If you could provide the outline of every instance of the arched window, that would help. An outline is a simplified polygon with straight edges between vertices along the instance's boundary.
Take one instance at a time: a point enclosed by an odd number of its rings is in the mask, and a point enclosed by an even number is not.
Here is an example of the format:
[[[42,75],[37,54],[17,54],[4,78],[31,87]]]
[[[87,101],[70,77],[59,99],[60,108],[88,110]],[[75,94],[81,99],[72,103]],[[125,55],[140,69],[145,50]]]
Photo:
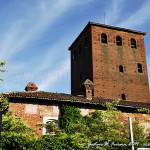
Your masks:
[[[116,39],[116,43],[118,46],[122,46],[122,38],[119,36],[117,36]]]
[[[119,72],[123,72],[123,66],[121,64],[119,67]]]
[[[122,100],[126,100],[126,98],[125,94],[121,94],[121,96]]]
[[[142,64],[138,63],[137,65],[138,69],[138,73],[143,73],[142,66]]]
[[[54,135],[55,130],[58,125],[58,120],[54,119],[49,119],[46,123],[46,134],[48,132],[52,132]]]
[[[44,124],[43,131],[43,135],[49,134],[49,133],[53,135],[55,135],[55,132],[59,126],[58,125],[58,117],[43,117],[43,126]]]
[[[102,33],[101,36],[101,42],[103,43],[107,43],[107,35],[104,33]]]
[[[136,40],[132,38],[131,41],[131,48],[136,48]]]

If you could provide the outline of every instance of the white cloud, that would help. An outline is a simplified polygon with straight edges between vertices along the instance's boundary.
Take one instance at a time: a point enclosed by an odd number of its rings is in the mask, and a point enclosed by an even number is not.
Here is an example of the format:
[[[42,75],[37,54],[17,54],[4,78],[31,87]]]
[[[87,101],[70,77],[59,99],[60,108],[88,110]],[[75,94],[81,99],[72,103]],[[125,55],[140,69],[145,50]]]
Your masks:
[[[149,19],[150,21],[150,1],[148,0],[146,1],[142,1],[144,2],[143,5],[141,5],[140,9],[134,13],[128,18],[123,20],[124,21],[116,26],[126,27],[124,28],[129,28],[145,24]]]
[[[122,13],[120,13],[122,9],[122,8],[124,5],[123,6],[124,0],[118,0],[120,1],[116,0],[113,0],[112,3],[110,3],[108,10],[106,12],[106,16],[105,21],[106,19],[106,24],[112,25],[113,24],[116,22],[118,22],[116,21],[120,18],[120,14]]]
[[[27,10],[29,11],[26,15],[26,11],[24,11],[25,17],[21,18],[17,18],[13,21],[5,34],[0,36],[1,39],[0,44],[1,53],[0,58],[4,60],[8,60],[8,59],[13,57],[14,54],[15,56],[17,52],[21,51],[25,47],[30,44],[36,39],[40,37],[44,31],[48,28],[60,17],[67,11],[73,7],[74,6],[79,4],[83,4],[92,1],[90,0],[85,1],[81,2],[80,0],[73,1],[75,0],[62,0],[50,1],[47,0],[43,1],[38,1],[38,4],[33,7],[33,6],[29,9]]]
[[[60,67],[57,68],[51,72],[50,71],[47,75],[47,76],[46,80],[45,77],[39,84],[39,90],[46,90],[51,87],[59,80],[61,79],[59,78],[63,78],[64,74],[65,76],[67,72],[68,73],[70,69],[70,60],[68,57],[68,59],[61,63]]]

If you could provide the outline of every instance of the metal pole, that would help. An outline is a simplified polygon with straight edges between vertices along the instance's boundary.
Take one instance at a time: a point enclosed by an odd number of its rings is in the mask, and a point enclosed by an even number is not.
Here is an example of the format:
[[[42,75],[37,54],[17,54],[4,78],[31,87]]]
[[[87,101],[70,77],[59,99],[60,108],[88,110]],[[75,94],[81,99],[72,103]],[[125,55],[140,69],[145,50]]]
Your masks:
[[[131,117],[129,117],[129,124],[130,132],[130,136],[131,140],[132,150],[134,150],[134,143],[133,138],[132,125]]]

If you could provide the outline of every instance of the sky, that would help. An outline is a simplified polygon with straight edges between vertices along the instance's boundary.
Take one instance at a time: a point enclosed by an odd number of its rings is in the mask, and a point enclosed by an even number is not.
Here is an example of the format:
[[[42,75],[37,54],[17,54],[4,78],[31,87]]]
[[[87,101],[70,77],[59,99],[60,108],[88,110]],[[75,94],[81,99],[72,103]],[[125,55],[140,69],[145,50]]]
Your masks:
[[[7,64],[3,67],[9,71],[5,73],[0,73],[0,77],[4,79],[4,82],[0,82],[0,93],[12,91],[23,91],[29,82],[33,82],[38,86],[38,90],[43,91],[63,93],[69,94],[71,86],[70,67],[70,53],[68,50],[69,47],[87,24],[89,21],[104,24],[104,13],[105,15],[105,24],[113,26],[121,27],[148,33],[145,37],[145,44],[147,63],[149,78],[150,80],[150,52],[149,54],[150,46],[150,0],[78,0],[6,0],[0,0],[0,61],[7,61]]]

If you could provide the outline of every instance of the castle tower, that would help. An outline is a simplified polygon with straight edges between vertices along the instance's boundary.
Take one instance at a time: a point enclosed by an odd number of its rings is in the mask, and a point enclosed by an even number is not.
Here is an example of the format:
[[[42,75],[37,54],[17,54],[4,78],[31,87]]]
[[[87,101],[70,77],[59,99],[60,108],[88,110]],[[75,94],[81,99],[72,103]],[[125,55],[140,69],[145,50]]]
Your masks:
[[[100,24],[89,22],[83,30],[69,48],[71,55],[71,95],[84,95],[84,91],[81,87],[82,83],[87,79],[91,80],[95,85],[92,93],[94,97],[115,98],[126,100],[146,102],[150,102],[149,99],[149,88],[147,68],[145,51],[144,38],[145,32],[136,31],[117,27]]]

